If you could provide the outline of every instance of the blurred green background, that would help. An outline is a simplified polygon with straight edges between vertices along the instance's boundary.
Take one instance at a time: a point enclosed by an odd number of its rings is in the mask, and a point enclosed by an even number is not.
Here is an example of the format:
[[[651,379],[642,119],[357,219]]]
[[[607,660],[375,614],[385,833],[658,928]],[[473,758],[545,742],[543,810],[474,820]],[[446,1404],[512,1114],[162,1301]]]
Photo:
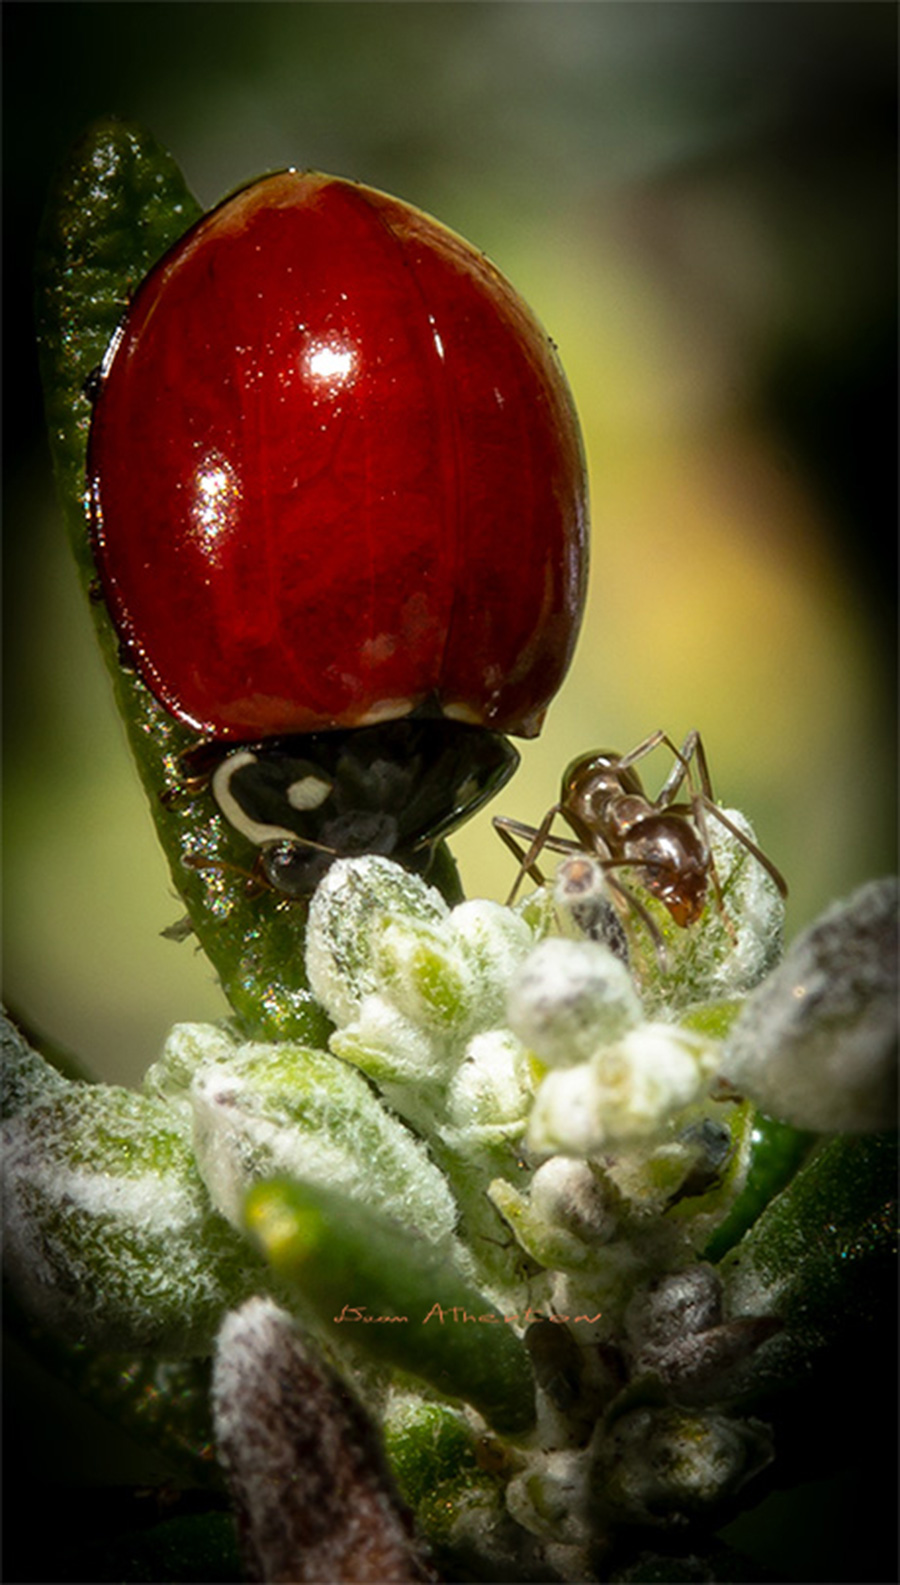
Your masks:
[[[19,1014],[101,1074],[135,1082],[174,1020],[216,1016],[225,1008],[204,958],[159,936],[180,914],[123,741],[63,540],[43,436],[30,310],[30,268],[39,213],[54,166],[87,122],[109,110],[145,124],[172,150],[204,204],[269,167],[314,166],[390,190],[441,218],[489,254],[530,302],[559,345],[582,418],[592,483],[593,551],[590,604],[575,664],[538,743],[523,745],[523,768],[496,808],[524,820],[539,821],[570,758],[592,747],[628,748],[659,725],[679,740],[692,725],[702,729],[720,801],[743,808],[791,884],[791,932],[834,897],[895,866],[896,7],[878,3],[510,3],[10,4],[3,5],[5,214],[5,995]],[[504,897],[512,872],[485,812],[455,842],[468,893]],[[665,777],[665,758],[647,765],[651,789]],[[509,598],[516,591],[515,547],[510,547]]]

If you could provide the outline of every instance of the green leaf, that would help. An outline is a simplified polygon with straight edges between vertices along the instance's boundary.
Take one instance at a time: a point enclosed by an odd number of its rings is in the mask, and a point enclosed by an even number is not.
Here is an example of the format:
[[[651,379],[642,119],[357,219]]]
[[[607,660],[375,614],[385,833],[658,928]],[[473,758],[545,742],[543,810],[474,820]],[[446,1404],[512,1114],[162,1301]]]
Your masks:
[[[719,1265],[730,1315],[775,1315],[784,1327],[756,1353],[746,1390],[755,1398],[807,1381],[817,1362],[842,1356],[848,1363],[861,1354],[895,1313],[897,1236],[897,1144],[895,1135],[875,1135],[862,1138],[839,1136],[820,1147]]]
[[[453,1267],[445,1254],[343,1196],[276,1178],[251,1190],[246,1203],[247,1228],[278,1274],[296,1287],[330,1341],[363,1350],[368,1356],[422,1379],[440,1393],[469,1402],[498,1430],[514,1434],[527,1431],[534,1422],[534,1381],[525,1346],[501,1313]]]
[[[751,1125],[750,1158],[744,1187],[724,1220],[712,1236],[703,1253],[703,1258],[715,1262],[721,1259],[740,1239],[774,1197],[786,1186],[810,1152],[818,1136],[795,1129],[790,1125],[756,1112]]]

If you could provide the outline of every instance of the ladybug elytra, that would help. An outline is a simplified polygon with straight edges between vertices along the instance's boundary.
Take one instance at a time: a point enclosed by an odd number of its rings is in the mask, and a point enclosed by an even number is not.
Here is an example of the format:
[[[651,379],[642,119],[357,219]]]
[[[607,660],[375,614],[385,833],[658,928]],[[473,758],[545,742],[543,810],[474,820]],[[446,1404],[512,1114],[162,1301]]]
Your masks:
[[[144,683],[171,715],[217,745],[212,791],[223,814],[263,855],[267,880],[290,895],[305,895],[321,867],[313,857],[372,850],[419,858],[508,779],[519,758],[504,734],[533,736],[570,663],[585,597],[587,517],[584,462],[575,410],[552,344],[519,296],[480,252],[411,206],[354,182],[290,170],[255,182],[208,214],[155,266],[138,290],[104,360],[87,454],[92,541],[105,600],[125,650]]]

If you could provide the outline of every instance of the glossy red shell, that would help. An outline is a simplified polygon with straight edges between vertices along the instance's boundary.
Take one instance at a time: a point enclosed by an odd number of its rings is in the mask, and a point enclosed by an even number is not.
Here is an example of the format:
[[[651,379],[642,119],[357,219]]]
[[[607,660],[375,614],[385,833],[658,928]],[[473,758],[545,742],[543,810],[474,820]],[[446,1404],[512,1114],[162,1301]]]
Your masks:
[[[446,228],[398,200],[345,180],[288,171],[259,181],[208,214],[142,283],[106,360],[90,436],[89,479],[95,555],[111,616],[145,682],[173,716],[209,735],[233,740],[351,726],[400,715],[431,697],[452,717],[527,736],[534,734],[568,667],[583,610],[586,566],[586,487],[577,418],[553,346],[523,301],[487,259]]]

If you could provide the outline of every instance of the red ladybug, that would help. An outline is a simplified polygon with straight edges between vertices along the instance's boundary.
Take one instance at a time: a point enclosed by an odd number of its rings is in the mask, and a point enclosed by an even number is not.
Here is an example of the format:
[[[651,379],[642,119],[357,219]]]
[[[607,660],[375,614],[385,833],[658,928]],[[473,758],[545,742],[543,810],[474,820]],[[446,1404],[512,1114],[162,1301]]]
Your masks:
[[[499,734],[535,735],[568,667],[583,610],[586,569],[586,484],[577,418],[553,345],[521,299],[485,257],[443,226],[395,198],[338,178],[288,171],[257,181],[207,215],[160,261],[139,289],[103,363],[91,429],[88,468],[94,553],[111,617],[142,679],[172,716],[224,747],[243,745],[212,783],[228,820],[267,852],[286,841],[329,851],[426,851],[510,775],[518,756]],[[364,836],[353,812],[398,818],[396,784],[363,812],[351,783],[411,752],[431,791],[399,833]],[[382,729],[409,717],[406,733]]]

